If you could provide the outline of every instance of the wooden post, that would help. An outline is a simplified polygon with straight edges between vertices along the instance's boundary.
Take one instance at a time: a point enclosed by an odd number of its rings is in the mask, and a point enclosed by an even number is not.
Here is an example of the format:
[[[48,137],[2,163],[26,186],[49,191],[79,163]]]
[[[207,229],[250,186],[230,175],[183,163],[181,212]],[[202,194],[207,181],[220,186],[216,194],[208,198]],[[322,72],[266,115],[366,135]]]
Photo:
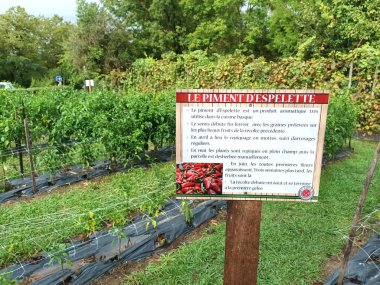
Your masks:
[[[32,189],[34,194],[37,192],[35,178],[35,173],[33,161],[33,157],[31,147],[30,135],[28,122],[27,119],[24,119],[24,124],[26,137],[26,141],[27,151],[29,155],[30,167],[31,171],[32,185]]]
[[[24,176],[24,168],[23,157],[23,153],[21,149],[22,145],[22,141],[21,136],[22,138],[22,132],[21,132],[18,140],[17,141],[16,145],[19,150],[19,160],[20,172],[22,175],[23,178]],[[26,117],[26,113],[24,101],[25,100],[21,99],[22,113],[22,117],[20,121],[21,125],[23,124]]]
[[[341,265],[341,269],[337,285],[343,285],[343,280],[346,272],[348,260],[351,252],[356,233],[357,226],[359,222],[362,210],[372,179],[378,161],[380,157],[380,141],[375,152],[374,157],[369,168],[358,203],[353,220],[347,243],[344,250],[344,256]]]
[[[24,169],[23,158],[23,154],[21,148],[22,147],[21,140],[19,137],[16,142],[16,148],[18,151],[19,158],[19,162],[20,172],[23,177],[24,174]]]
[[[224,271],[224,285],[239,285],[248,284],[253,285],[257,284],[257,279],[259,256],[260,223],[261,221],[261,201],[236,201],[230,200],[227,205],[227,218],[226,241]]]
[[[353,67],[353,61],[351,61],[349,67],[349,78],[348,87],[347,96],[350,92],[350,91],[352,84]],[[349,148],[351,148],[351,135],[349,138]]]
[[[4,163],[2,164],[3,174],[3,184],[4,190],[6,193],[7,189],[7,183],[6,172]]]

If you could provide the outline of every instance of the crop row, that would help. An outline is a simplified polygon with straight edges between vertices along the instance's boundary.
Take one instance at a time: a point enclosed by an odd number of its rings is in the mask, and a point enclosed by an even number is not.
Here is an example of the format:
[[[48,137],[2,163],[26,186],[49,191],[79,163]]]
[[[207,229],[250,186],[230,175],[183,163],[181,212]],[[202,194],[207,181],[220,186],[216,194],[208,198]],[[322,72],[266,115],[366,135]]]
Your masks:
[[[52,171],[77,163],[88,166],[97,159],[109,159],[114,167],[118,163],[125,163],[132,159],[149,148],[156,149],[164,145],[170,145],[174,143],[175,131],[175,104],[172,96],[168,93],[148,94],[137,93],[119,94],[109,91],[88,93],[66,89],[47,90],[32,94],[25,91],[6,93],[0,93],[0,103],[2,107],[0,111],[0,159],[3,164],[8,160],[9,149],[25,145],[24,117],[28,119],[30,128],[31,140],[35,145],[45,143],[42,149],[34,151],[37,168],[47,171]]]
[[[8,160],[9,149],[25,145],[24,117],[29,120],[31,139],[34,145],[43,144],[44,148],[33,150],[36,160],[37,169],[53,173],[57,170],[68,167],[74,164],[82,164],[85,168],[98,159],[109,159],[111,167],[116,167],[118,163],[125,163],[135,158],[148,149],[157,149],[162,146],[174,144],[175,136],[175,103],[174,92],[146,93],[129,92],[126,94],[107,91],[88,93],[65,88],[53,90],[46,90],[31,94],[26,91],[0,93],[0,103],[2,107],[0,111],[0,163],[6,164]],[[329,109],[325,143],[325,153],[331,157],[343,146],[354,130],[357,120],[357,109],[347,93],[343,92],[334,94],[331,98]]]

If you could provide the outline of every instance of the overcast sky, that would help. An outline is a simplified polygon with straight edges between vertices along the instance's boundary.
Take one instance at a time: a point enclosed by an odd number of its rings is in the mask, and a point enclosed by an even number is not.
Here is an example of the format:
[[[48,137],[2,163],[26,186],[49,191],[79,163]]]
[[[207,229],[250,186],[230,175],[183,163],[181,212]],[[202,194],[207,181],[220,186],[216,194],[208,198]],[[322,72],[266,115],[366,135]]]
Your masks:
[[[4,13],[11,7],[16,6],[20,6],[26,9],[27,13],[32,15],[50,17],[56,14],[63,17],[65,21],[70,21],[74,22],[76,17],[76,0],[22,0],[0,0],[0,14]],[[99,3],[99,0],[85,0],[88,2],[95,2]]]

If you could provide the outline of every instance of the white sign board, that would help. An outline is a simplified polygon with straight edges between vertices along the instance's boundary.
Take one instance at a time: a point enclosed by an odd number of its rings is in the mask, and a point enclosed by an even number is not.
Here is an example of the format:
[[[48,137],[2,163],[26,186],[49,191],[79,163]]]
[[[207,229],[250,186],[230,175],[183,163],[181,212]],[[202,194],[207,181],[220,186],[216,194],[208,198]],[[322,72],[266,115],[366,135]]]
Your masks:
[[[85,86],[88,87],[93,87],[94,85],[94,80],[85,80]]]
[[[316,201],[318,196],[324,133],[327,110],[328,94],[322,90],[317,93],[309,91],[285,91],[280,94],[276,91],[252,92],[237,90],[224,91],[184,90],[177,92],[177,197],[182,198],[190,197],[204,199],[246,199]]]

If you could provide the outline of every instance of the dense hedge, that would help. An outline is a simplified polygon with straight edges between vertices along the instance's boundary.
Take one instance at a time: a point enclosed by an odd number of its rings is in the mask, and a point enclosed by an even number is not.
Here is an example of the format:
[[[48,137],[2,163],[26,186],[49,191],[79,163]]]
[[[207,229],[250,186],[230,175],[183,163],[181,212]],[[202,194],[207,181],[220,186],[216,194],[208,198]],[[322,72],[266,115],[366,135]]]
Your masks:
[[[269,62],[262,58],[244,55],[238,52],[233,55],[220,56],[215,54],[210,56],[204,51],[196,51],[183,55],[167,54],[160,60],[149,58],[136,60],[130,69],[124,72],[113,72],[107,80],[113,85],[121,88],[146,92],[153,92],[159,90],[173,90],[177,88],[250,88],[297,89],[329,89],[333,98],[345,90],[349,93],[350,98],[359,106],[358,121],[358,130],[368,134],[380,132],[380,95],[378,75],[380,71],[379,65],[380,59],[380,49],[364,46],[345,54],[334,52],[327,58],[311,59],[305,62],[295,57],[284,58],[276,62]],[[347,90],[349,83],[349,65],[353,61],[353,72],[351,88]]]

